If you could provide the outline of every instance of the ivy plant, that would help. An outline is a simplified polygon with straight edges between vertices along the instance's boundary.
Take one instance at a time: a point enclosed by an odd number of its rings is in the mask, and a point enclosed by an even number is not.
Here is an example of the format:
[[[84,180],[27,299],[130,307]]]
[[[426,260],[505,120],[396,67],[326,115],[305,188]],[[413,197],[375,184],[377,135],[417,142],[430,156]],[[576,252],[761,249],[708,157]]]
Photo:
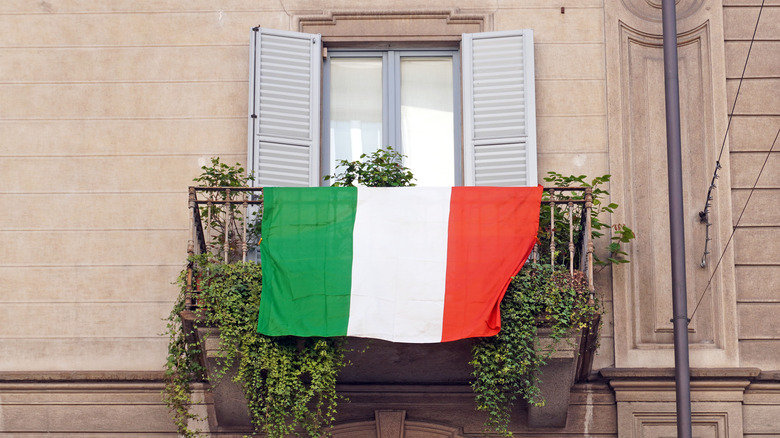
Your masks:
[[[232,166],[221,162],[219,157],[212,157],[210,165],[201,166],[202,174],[192,180],[201,186],[210,187],[246,187],[248,183],[254,180],[253,176],[247,174],[245,170],[239,162]]]
[[[598,303],[589,300],[587,281],[580,272],[573,276],[567,271],[554,270],[549,264],[528,264],[512,280],[501,303],[501,330],[496,336],[481,338],[472,349],[472,388],[476,396],[477,410],[487,413],[486,430],[504,436],[512,436],[509,426],[511,410],[520,397],[532,405],[543,406],[545,401],[539,387],[541,376],[540,370],[555,349],[574,330],[585,328],[599,311]],[[542,349],[539,343],[538,330],[541,325],[550,329],[551,344]]]
[[[195,328],[185,322],[184,317],[187,289],[183,286],[167,320],[167,334],[169,338],[167,357],[164,376],[163,402],[168,406],[171,417],[180,435],[188,438],[197,436],[198,433],[189,428],[189,421],[201,419],[190,411],[193,405],[191,383],[202,380],[206,369],[200,364],[201,346],[196,341]],[[179,276],[177,283],[181,285],[187,285],[187,268]]]
[[[212,384],[217,385],[235,367],[238,371],[232,379],[243,387],[255,432],[271,437],[279,437],[304,434],[313,437],[327,436],[334,419],[337,404],[336,377],[344,363],[343,339],[337,338],[269,337],[256,332],[262,277],[261,266],[252,262],[223,264],[210,260],[208,254],[191,258],[201,287],[197,294],[200,319],[196,321],[193,331],[200,327],[212,327],[218,329],[220,338],[216,372],[209,375]],[[165,400],[169,407],[180,434],[188,437],[198,435],[188,427],[188,421],[196,417],[189,412],[191,404],[189,381],[204,372],[197,360],[201,353],[201,346],[191,337],[182,336],[182,314],[175,311],[183,309],[187,288],[186,273],[178,280],[183,290],[169,319],[171,338],[166,374]]]

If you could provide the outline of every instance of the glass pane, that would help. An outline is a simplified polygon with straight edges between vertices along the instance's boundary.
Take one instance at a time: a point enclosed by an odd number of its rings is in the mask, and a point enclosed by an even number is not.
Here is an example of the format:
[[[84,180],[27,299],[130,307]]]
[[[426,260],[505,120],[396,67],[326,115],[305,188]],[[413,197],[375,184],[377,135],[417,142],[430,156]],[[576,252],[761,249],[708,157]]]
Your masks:
[[[344,159],[356,161],[362,153],[370,153],[378,149],[382,144],[382,58],[331,58],[330,109],[330,125],[331,165],[331,175],[334,171],[336,161]]]
[[[403,145],[403,153],[408,156],[407,165],[412,171],[419,186],[451,186],[455,184],[454,153],[453,70],[452,59],[447,57],[432,57],[430,58],[401,58],[401,133]]]

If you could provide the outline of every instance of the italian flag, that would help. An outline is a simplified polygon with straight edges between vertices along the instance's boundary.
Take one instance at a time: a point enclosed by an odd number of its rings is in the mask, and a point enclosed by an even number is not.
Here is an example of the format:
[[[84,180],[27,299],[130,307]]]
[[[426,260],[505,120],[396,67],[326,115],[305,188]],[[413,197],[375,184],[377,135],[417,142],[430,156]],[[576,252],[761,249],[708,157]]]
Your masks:
[[[264,189],[263,238],[260,246],[263,269],[263,284],[259,313],[258,332],[272,336],[350,336],[374,338],[397,342],[429,343],[495,335],[500,329],[499,306],[509,282],[525,262],[536,240],[542,187],[384,187],[380,188],[330,187],[296,188],[269,187]]]

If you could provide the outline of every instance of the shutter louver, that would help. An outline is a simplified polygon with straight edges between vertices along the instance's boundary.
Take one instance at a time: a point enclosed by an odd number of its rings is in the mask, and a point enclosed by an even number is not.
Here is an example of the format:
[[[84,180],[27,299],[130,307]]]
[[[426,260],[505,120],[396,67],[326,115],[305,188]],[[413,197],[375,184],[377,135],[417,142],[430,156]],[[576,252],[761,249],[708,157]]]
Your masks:
[[[463,38],[464,154],[464,181],[466,185],[493,186],[537,186],[535,109],[532,30],[520,31],[464,34]]]
[[[250,132],[249,149],[250,171],[254,172],[256,186],[319,186],[319,128],[321,47],[320,36],[316,35],[258,28],[253,30],[251,42],[250,76]]]

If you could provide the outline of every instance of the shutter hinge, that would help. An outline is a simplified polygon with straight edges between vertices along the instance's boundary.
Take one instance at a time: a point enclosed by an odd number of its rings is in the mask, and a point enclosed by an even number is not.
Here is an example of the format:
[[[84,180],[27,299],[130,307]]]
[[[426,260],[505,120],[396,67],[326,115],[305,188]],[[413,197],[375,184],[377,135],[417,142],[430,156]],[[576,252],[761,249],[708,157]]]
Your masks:
[[[252,29],[254,32],[258,32],[260,30],[260,26],[255,26],[257,27],[253,27]]]
[[[256,119],[257,117],[257,115],[253,114],[250,116],[252,119]]]

